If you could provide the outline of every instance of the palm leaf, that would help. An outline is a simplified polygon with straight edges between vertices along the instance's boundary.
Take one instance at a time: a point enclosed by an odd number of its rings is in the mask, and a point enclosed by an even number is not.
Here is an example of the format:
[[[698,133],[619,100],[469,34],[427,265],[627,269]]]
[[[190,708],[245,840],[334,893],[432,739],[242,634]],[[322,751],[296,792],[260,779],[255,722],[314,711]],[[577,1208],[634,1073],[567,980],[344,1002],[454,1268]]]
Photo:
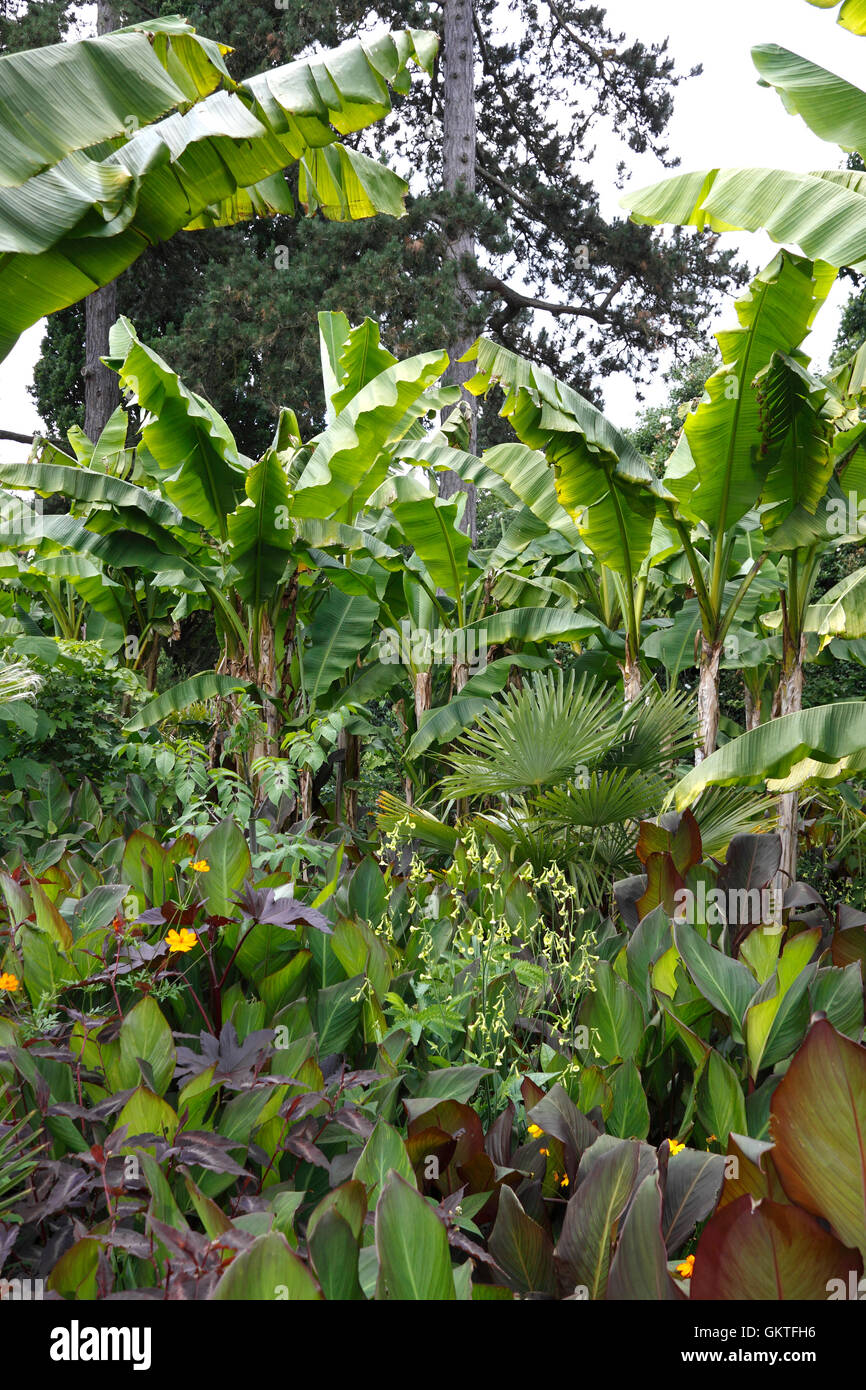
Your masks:
[[[571,778],[578,767],[592,767],[608,749],[619,724],[619,708],[613,708],[610,691],[584,678],[576,683],[573,673],[556,672],[538,675],[519,692],[510,691],[480,716],[474,729],[459,742],[458,750],[446,759],[453,770],[442,782],[442,792],[447,796],[459,798],[536,789]]]

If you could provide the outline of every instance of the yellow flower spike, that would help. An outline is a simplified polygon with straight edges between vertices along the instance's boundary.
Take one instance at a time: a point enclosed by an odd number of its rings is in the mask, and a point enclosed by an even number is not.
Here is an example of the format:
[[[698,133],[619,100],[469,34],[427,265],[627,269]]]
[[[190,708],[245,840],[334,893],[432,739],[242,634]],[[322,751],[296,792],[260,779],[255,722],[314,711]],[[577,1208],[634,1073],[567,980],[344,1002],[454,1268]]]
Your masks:
[[[542,1136],[544,1132],[537,1124],[530,1124],[528,1127],[528,1133],[532,1138],[536,1139]]]
[[[16,976],[6,972],[0,973],[0,990],[10,992],[14,992],[18,990],[20,982]]]
[[[179,932],[174,929],[170,930],[164,939],[172,953],[185,953],[193,949],[197,943],[196,933],[187,928],[182,928]]]
[[[685,1261],[676,1267],[676,1272],[682,1279],[690,1279],[693,1275],[695,1260],[695,1255],[693,1254],[687,1257]]]
[[[202,859],[203,860],[192,861],[191,866],[192,870],[198,873],[205,873],[210,871],[210,866],[206,860]]]
[[[685,1143],[681,1143],[674,1140],[669,1140],[669,1148],[671,1156],[675,1155],[685,1148]]]

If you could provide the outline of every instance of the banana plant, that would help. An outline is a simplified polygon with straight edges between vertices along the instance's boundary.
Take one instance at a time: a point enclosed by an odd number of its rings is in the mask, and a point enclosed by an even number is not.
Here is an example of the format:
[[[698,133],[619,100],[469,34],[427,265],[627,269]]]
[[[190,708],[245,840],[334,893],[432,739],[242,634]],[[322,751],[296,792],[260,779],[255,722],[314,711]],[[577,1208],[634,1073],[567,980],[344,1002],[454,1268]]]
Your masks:
[[[806,173],[773,168],[713,168],[677,175],[640,191],[628,193],[621,201],[635,223],[691,226],[720,233],[738,229],[766,231],[775,242],[799,246],[805,255],[842,267],[866,270],[866,175],[861,170],[832,168]],[[799,115],[816,136],[866,159],[866,92],[803,57],[775,44],[754,47],[751,55],[763,86],[775,88],[789,113]],[[860,9],[840,21],[855,34],[865,33]]]
[[[343,221],[385,213],[401,217],[408,184],[375,160],[338,140],[370,125],[391,110],[390,88],[402,94],[409,88],[411,62],[430,70],[437,46],[434,35],[410,29],[355,39],[332,51],[299,60],[235,83],[223,62],[226,46],[201,38],[182,18],[166,17],[101,36],[0,57],[0,361],[28,326],[113,280],[148,248],[180,231],[230,225],[256,216],[293,213],[296,205],[283,171],[297,168],[297,201],[306,213]]]
[[[810,387],[795,353],[834,281],[833,268],[783,252],[753,280],[746,295],[736,304],[740,327],[717,334],[723,361],[706,385],[704,398],[689,415],[664,474],[666,520],[687,558],[701,624],[698,701],[699,759],[715,749],[719,717],[719,671],[726,639],[757,576],[773,549],[772,531],[795,508],[807,516],[816,509],[833,471],[825,436],[832,430],[829,421],[820,423],[821,443],[811,450],[801,448],[803,431],[820,416],[821,392]],[[757,527],[755,510],[766,502],[768,535]]]
[[[656,526],[657,509],[666,492],[638,452],[599,411],[568,386],[505,349],[481,337],[466,355],[477,362],[478,371],[466,387],[478,395],[498,384],[505,397],[500,414],[508,419],[523,447],[504,446],[485,455],[485,463],[502,476],[530,514],[571,539],[575,549],[589,549],[600,567],[597,611],[610,622],[617,606],[625,628],[625,648],[621,663],[626,702],[634,700],[641,689],[641,628],[650,567],[677,549],[677,543]]]

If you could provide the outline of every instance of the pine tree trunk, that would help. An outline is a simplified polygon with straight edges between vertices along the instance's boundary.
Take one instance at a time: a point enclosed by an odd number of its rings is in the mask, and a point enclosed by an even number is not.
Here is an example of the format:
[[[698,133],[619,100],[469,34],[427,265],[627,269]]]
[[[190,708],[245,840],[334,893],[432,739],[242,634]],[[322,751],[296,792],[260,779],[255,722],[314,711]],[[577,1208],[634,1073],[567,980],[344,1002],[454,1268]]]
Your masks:
[[[443,64],[444,72],[443,183],[445,191],[474,193],[476,185],[476,129],[474,55],[473,0],[444,0]],[[468,497],[460,528],[476,542],[477,538],[477,503],[475,485],[465,484],[453,470],[440,474],[439,495],[447,499],[463,489]],[[473,233],[467,228],[450,245],[450,254],[458,263],[458,287],[467,312],[474,301],[474,293],[463,264],[474,257],[475,249]],[[475,339],[466,326],[462,326],[449,350],[451,361],[447,379],[460,386],[474,374],[473,364],[458,361]],[[475,398],[464,392],[470,413],[470,451],[475,452],[477,411]]]
[[[109,352],[109,332],[117,318],[117,280],[94,291],[85,301],[85,365],[83,370],[85,402],[84,430],[90,440],[95,443],[111,415],[120,403],[119,378],[99,360]],[[97,0],[96,28],[99,36],[117,28],[117,19],[107,0]]]
[[[709,756],[716,748],[719,724],[719,671],[722,648],[721,644],[708,643],[702,635],[698,695],[698,746],[695,756],[696,764]]]
[[[779,870],[774,885],[777,893],[783,894],[788,887],[796,881],[798,849],[799,809],[799,794],[795,791],[780,795],[778,827],[782,850]],[[779,717],[798,712],[802,709],[804,669],[805,637],[804,633],[793,647],[787,644],[777,693]]]

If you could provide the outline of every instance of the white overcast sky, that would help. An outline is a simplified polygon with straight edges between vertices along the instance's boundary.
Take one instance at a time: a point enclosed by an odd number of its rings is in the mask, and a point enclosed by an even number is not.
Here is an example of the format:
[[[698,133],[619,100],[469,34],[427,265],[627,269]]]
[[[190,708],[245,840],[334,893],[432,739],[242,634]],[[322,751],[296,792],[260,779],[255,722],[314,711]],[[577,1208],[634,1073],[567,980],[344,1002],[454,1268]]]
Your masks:
[[[672,152],[680,155],[682,171],[720,165],[776,166],[802,170],[840,166],[840,151],[814,137],[799,118],[788,116],[775,92],[759,87],[749,53],[753,45],[775,41],[863,86],[861,67],[866,43],[837,27],[833,12],[822,11],[800,0],[684,0],[606,0],[610,27],[647,42],[670,36],[671,51],[682,71],[701,62],[704,73],[679,87],[668,140]],[[7,429],[28,433],[41,425],[28,390],[43,331],[40,324],[28,331],[0,367],[0,423]],[[616,162],[624,155],[632,172],[631,185],[637,189],[665,175],[654,156],[637,157],[611,137],[600,138],[591,174],[602,194],[602,210],[607,216],[615,213],[620,195],[614,184]],[[835,335],[840,307],[848,293],[848,286],[838,288],[822,315],[808,345],[817,367],[825,366]],[[622,374],[609,379],[606,391],[606,411],[620,426],[632,423],[637,407],[631,380]],[[755,270],[769,261],[777,249],[763,234],[724,237]],[[23,457],[22,447],[0,443],[0,458]],[[663,400],[667,390],[661,382],[647,393],[647,401]],[[609,160],[610,179],[603,175]],[[730,315],[730,305],[720,315]]]

